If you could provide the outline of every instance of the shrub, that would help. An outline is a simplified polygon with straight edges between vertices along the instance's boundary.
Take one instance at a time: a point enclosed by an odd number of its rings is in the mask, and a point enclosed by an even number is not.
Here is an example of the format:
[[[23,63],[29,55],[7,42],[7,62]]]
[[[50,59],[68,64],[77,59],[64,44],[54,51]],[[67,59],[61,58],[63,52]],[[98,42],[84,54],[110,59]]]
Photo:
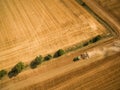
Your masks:
[[[63,49],[59,49],[54,55],[55,58],[61,56],[65,54],[65,51]]]
[[[42,59],[43,59],[41,55],[39,56],[38,56],[34,59],[36,60],[34,60],[30,63],[30,67],[34,69],[34,68],[38,67],[36,66],[42,63]]]
[[[83,46],[88,46],[89,44],[89,42],[85,42],[84,41]]]
[[[74,61],[76,61],[80,60],[80,56],[76,57],[72,60]]]
[[[77,2],[83,6],[85,6],[85,3],[81,0],[76,0]]]
[[[2,79],[7,73],[7,71],[5,70],[1,70],[0,73],[0,79]]]
[[[44,57],[44,61],[47,61],[51,59],[52,57],[52,55],[48,54],[48,55]]]
[[[90,43],[94,43],[100,40],[101,38],[101,36],[99,35],[90,40]]]
[[[89,41],[84,42],[83,45],[83,46],[87,46],[92,43],[94,43],[98,41],[102,38],[99,34],[98,36],[97,36],[93,38]]]
[[[8,74],[9,78],[13,78],[11,77],[18,75],[25,67],[24,63],[22,62],[20,62],[14,66]]]

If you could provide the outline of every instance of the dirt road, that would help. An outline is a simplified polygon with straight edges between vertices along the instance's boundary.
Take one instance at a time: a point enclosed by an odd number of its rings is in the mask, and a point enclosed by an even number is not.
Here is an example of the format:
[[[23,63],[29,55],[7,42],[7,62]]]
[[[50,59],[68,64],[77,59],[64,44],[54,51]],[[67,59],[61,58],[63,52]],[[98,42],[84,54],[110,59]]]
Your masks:
[[[120,79],[120,72],[119,74],[120,67],[119,69],[120,63],[120,56],[119,58],[120,53],[118,53],[116,54],[111,56],[104,59],[97,60],[97,56],[96,58],[92,58],[89,60],[82,61],[74,63],[69,64],[62,67],[51,70],[44,73],[39,72],[37,75],[33,74],[30,74],[31,77],[27,78],[25,78],[22,80],[18,77],[11,80],[10,81],[9,83],[4,83],[1,89],[4,90],[16,90],[20,89],[24,90],[30,90],[34,89],[39,90],[49,89],[54,90],[58,89],[65,90],[74,90],[75,88],[79,89],[77,88],[81,89],[81,88],[85,90],[86,89],[92,89],[99,90],[118,89],[120,84],[120,82],[118,82]],[[26,75],[24,74],[22,75],[24,75],[22,78]],[[107,86],[106,89],[105,88],[105,86]]]

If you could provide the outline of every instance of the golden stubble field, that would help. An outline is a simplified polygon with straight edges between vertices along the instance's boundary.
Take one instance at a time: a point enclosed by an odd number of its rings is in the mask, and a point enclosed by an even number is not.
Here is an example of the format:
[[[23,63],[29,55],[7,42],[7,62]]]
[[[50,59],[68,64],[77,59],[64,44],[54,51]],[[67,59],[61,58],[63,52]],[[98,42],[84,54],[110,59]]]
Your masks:
[[[73,45],[88,39],[97,35],[108,33],[108,31],[90,14],[81,6],[74,0],[52,0],[52,2],[49,0],[38,0],[40,1],[34,0],[1,0],[0,3],[0,62],[0,69],[4,68],[8,68],[12,66],[18,62],[18,61],[29,62],[37,55],[41,54],[44,55],[48,53],[52,53],[60,48],[65,48],[73,46]],[[94,44],[96,45],[91,45],[91,48],[88,47],[81,50],[78,50],[68,54],[55,60],[45,63],[34,70],[30,69],[22,72],[17,77],[10,79],[7,77],[0,81],[0,89],[5,90],[64,90],[105,90],[119,90],[120,82],[120,75],[119,71],[120,61],[120,41],[119,37],[120,33],[119,25],[112,22],[117,17],[113,14],[114,18],[109,21],[108,18],[103,18],[107,16],[105,13],[109,9],[107,9],[101,13],[99,9],[97,14],[101,16],[104,20],[108,20],[108,23],[114,28],[117,33],[116,37],[112,39],[104,40],[99,43]],[[87,51],[90,56],[89,60],[82,60],[78,62],[72,62],[72,59],[76,56]],[[89,5],[93,10],[98,9],[91,4],[94,3],[86,0],[82,0],[86,3],[90,2]],[[99,2],[97,2],[100,6]],[[113,2],[112,1],[107,3]],[[117,9],[116,10],[117,13]]]
[[[120,16],[119,18],[120,12],[120,1],[118,0],[92,0],[92,2],[88,0],[83,0],[92,10],[102,18],[105,20],[103,21],[107,21],[105,22],[109,23],[109,24],[113,29],[114,27],[114,29],[118,34],[120,31],[120,26],[119,28],[120,24]]]
[[[78,43],[84,41],[93,37],[97,35],[99,35],[107,33],[106,29],[100,24],[96,20],[96,19],[91,16],[87,11],[74,0],[53,0],[51,3],[51,0],[4,0],[0,0],[0,69],[10,67],[20,61],[27,62],[31,61],[36,56],[40,54],[43,55],[54,52],[60,48],[66,48]]]
[[[111,14],[116,18],[117,18],[119,22],[120,20],[119,14],[120,10],[120,7],[119,2],[120,4],[119,0],[96,0],[96,2],[100,4],[104,9],[105,7],[105,10],[109,12]],[[106,7],[107,7],[107,8],[106,9]]]

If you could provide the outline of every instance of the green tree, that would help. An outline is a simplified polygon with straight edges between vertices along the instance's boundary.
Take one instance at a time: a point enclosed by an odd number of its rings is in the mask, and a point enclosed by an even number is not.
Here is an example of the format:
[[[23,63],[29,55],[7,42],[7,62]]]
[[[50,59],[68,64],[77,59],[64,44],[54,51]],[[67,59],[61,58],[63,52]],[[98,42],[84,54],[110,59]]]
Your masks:
[[[65,51],[63,49],[59,49],[54,55],[55,58],[61,56],[65,54]]]
[[[0,79],[2,79],[7,73],[7,71],[5,70],[1,70],[0,73]]]
[[[48,60],[52,59],[52,55],[48,54],[48,55],[44,57],[44,61],[48,61]]]
[[[91,42],[89,43],[94,43],[98,41],[102,38],[100,35],[98,35],[89,41]]]
[[[88,40],[87,42],[85,42],[84,41],[83,46],[88,46],[89,44]]]
[[[13,78],[11,77],[18,75],[25,67],[24,63],[22,62],[20,62],[14,66],[8,74],[9,78]]]
[[[37,56],[30,64],[30,67],[33,69],[37,67],[37,65],[41,64],[43,59],[44,58],[40,55],[41,56]]]

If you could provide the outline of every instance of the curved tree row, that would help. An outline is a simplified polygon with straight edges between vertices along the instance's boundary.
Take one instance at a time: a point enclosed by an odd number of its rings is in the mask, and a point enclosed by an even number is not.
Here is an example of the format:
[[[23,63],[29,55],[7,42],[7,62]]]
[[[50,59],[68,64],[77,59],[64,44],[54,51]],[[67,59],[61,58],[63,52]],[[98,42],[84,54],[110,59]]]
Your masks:
[[[48,61],[52,59],[53,58],[57,58],[65,54],[65,51],[63,49],[59,49],[58,52],[57,50],[53,56],[49,54],[44,57],[40,56],[42,55],[37,56],[34,60],[32,60],[29,66],[33,69],[35,68],[42,63],[46,61]],[[0,73],[0,79],[1,79],[6,75],[8,74],[8,77],[11,78],[17,75],[23,71],[26,67],[24,63],[22,62],[17,63],[7,74],[7,71],[5,70],[1,70]],[[91,39],[83,43],[83,47],[85,46],[89,46],[88,45],[96,42],[100,40],[101,40],[102,37],[99,35],[95,37],[94,37]],[[73,61],[77,61],[81,59],[80,58],[79,55],[77,58],[76,56],[73,60]]]
[[[37,66],[46,61],[48,61],[52,59],[52,58],[56,58],[61,56],[65,54],[65,51],[62,49],[60,49],[56,52],[55,53],[53,56],[49,54],[44,57],[42,57],[42,55],[37,56],[34,60],[31,61],[29,66],[33,69],[36,68],[37,68]],[[26,65],[22,62],[17,63],[8,73],[6,70],[1,70],[0,73],[0,80],[6,75],[8,75],[9,78],[15,77],[16,76],[23,71],[26,67]]]

